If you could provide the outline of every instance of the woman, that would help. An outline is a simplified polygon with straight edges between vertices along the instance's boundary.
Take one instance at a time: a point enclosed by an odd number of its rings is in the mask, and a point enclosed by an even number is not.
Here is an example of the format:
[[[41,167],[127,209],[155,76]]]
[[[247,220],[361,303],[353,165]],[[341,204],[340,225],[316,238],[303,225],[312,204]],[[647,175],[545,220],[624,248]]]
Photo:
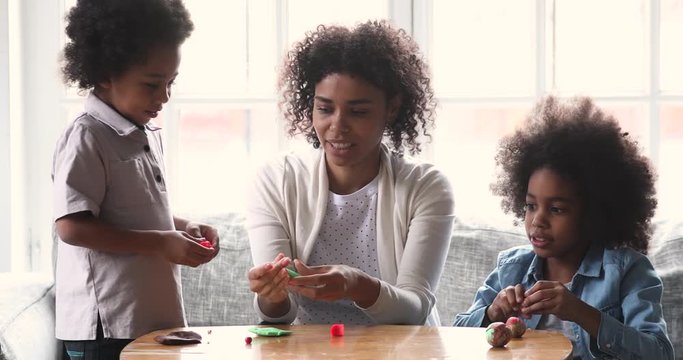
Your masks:
[[[413,154],[420,152],[419,135],[429,136],[426,129],[432,124],[434,102],[426,67],[416,45],[405,32],[392,28],[387,22],[368,22],[353,28],[320,26],[295,46],[288,56],[280,78],[281,104],[291,135],[302,133],[315,148],[307,153],[286,155],[261,169],[255,180],[248,207],[248,230],[254,266],[249,272],[250,289],[256,293],[254,308],[264,321],[282,323],[413,324],[441,325],[435,307],[435,292],[447,254],[454,215],[452,193],[446,177],[432,166],[402,156],[406,147]],[[301,276],[290,278],[285,268],[292,264]]]

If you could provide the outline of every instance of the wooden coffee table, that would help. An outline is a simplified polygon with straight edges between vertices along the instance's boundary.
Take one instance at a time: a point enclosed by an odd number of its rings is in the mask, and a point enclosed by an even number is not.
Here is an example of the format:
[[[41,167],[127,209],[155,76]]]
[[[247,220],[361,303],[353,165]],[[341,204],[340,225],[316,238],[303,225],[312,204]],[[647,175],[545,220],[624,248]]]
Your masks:
[[[521,339],[514,339],[503,348],[492,348],[486,341],[483,328],[435,327],[390,325],[368,326],[346,326],[344,337],[331,337],[328,325],[293,325],[276,327],[293,331],[291,335],[280,337],[261,337],[247,331],[251,326],[189,327],[156,331],[140,337],[124,348],[120,358],[124,360],[157,359],[258,359],[262,358],[285,359],[320,359],[324,358],[373,359],[391,358],[406,359],[450,358],[463,359],[568,359],[572,350],[571,342],[559,332],[536,330],[528,330]],[[179,346],[160,345],[153,340],[155,336],[177,330],[191,330],[203,335],[202,344]],[[248,346],[244,339],[250,335],[254,341]]]

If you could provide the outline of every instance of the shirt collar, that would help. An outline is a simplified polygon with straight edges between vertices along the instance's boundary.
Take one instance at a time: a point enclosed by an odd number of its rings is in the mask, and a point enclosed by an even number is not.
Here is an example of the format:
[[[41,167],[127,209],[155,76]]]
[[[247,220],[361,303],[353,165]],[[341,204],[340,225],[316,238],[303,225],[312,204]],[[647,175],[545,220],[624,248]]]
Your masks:
[[[128,136],[136,130],[143,130],[156,131],[162,129],[151,122],[149,122],[143,126],[139,126],[123,116],[100,99],[91,91],[85,101],[85,111],[90,115],[111,128],[120,136]]]
[[[592,244],[583,259],[576,273],[577,275],[581,275],[587,277],[599,277],[602,269],[603,257],[604,248],[600,245]],[[532,283],[543,279],[543,268],[544,260],[535,254],[527,272],[526,278]]]
[[[536,255],[534,256],[527,272],[527,278],[530,283],[534,283],[542,279],[543,279],[543,259]]]
[[[578,270],[577,269],[577,274],[588,277],[599,277],[601,272],[603,263],[604,247],[600,244],[592,244],[584,257],[580,266]]]

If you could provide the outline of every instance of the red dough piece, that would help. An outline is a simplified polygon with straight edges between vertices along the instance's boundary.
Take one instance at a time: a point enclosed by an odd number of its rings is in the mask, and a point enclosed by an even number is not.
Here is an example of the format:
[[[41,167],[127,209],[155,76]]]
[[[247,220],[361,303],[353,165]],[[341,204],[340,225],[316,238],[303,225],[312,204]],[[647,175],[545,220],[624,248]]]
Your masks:
[[[252,343],[253,339],[252,337],[248,336],[245,338],[245,342],[248,346],[249,345]]]
[[[330,328],[330,332],[331,336],[344,336],[344,324],[333,324]]]
[[[207,240],[202,240],[198,242],[200,245],[206,248],[213,249],[213,246],[211,242]]]

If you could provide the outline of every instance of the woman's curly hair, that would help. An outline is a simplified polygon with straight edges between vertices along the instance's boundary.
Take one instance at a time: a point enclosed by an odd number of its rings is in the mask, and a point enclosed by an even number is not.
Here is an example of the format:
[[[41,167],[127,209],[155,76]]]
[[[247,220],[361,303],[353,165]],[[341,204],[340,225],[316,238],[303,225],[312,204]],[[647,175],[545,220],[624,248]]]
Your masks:
[[[312,145],[318,149],[320,142],[313,127],[312,119],[315,87],[322,79],[331,74],[347,74],[360,77],[383,91],[388,101],[396,96],[400,96],[401,102],[397,117],[385,130],[384,134],[390,141],[394,152],[403,153],[404,146],[408,148],[411,154],[419,153],[421,149],[418,138],[421,134],[429,138],[428,130],[433,124],[435,102],[426,64],[422,59],[417,44],[402,30],[395,29],[385,21],[368,21],[351,29],[338,26],[318,26],[315,31],[307,33],[303,40],[295,44],[287,56],[281,72],[278,87],[281,95],[280,106],[287,121],[288,132],[292,136],[301,132]]]
[[[581,234],[610,248],[628,247],[646,254],[651,233],[651,220],[657,204],[654,184],[656,176],[647,158],[640,154],[637,142],[623,132],[615,119],[604,113],[588,98],[574,98],[564,103],[551,96],[540,100],[523,127],[510,136],[502,138],[496,157],[499,178],[491,187],[495,195],[503,196],[502,207],[506,213],[512,212],[519,220],[524,219],[528,182],[533,172],[541,168],[549,168],[577,186],[579,196],[582,202]]]
[[[77,4],[67,14],[66,34],[69,40],[64,49],[62,73],[66,84],[77,84],[79,89],[86,90],[93,88],[99,83],[124,72],[134,65],[144,63],[150,51],[159,46],[179,46],[190,35],[194,27],[189,14],[181,0],[78,0]]]

